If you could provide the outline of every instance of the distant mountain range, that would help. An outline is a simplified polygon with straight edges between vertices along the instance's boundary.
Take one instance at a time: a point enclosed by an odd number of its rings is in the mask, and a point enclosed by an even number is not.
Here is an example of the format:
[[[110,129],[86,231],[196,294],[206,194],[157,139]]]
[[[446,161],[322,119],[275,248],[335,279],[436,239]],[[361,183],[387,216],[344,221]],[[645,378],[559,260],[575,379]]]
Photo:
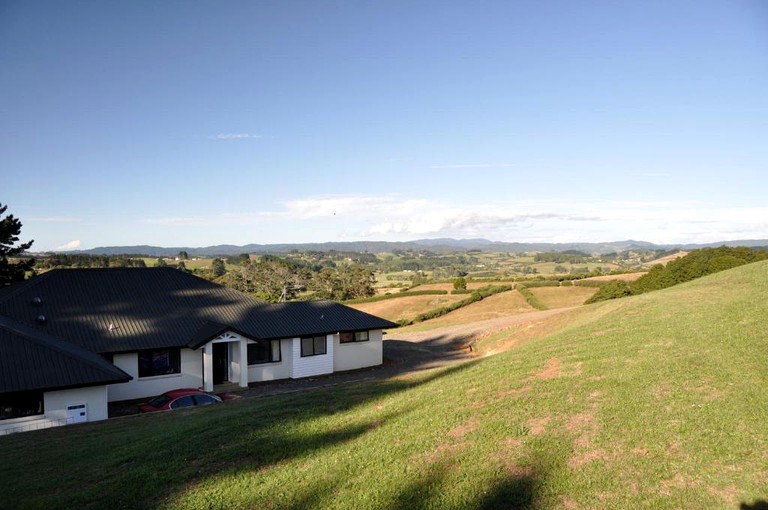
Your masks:
[[[728,246],[768,247],[768,239],[728,241],[704,244],[671,244],[661,245],[648,242],[631,240],[599,243],[534,243],[500,242],[483,239],[442,239],[426,239],[404,242],[366,241],[284,244],[219,245],[204,247],[162,247],[145,245],[101,247],[91,249],[68,252],[73,253],[95,255],[143,255],[149,257],[174,257],[181,251],[185,251],[192,257],[232,256],[243,253],[282,254],[295,250],[302,251],[328,251],[381,253],[396,250],[428,250],[440,253],[473,250],[504,252],[557,251],[576,250],[592,254],[602,254],[632,250],[669,250],[677,248],[687,250],[707,247]]]

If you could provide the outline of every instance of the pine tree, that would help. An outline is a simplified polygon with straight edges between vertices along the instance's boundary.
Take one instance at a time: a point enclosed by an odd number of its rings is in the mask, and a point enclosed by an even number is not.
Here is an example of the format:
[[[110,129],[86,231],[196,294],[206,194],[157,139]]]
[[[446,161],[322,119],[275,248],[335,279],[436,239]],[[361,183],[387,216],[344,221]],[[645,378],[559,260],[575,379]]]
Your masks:
[[[33,240],[14,247],[14,244],[18,242],[22,224],[12,214],[0,219],[0,288],[16,282],[24,280],[27,271],[31,270],[35,262],[33,258],[24,259],[12,262],[8,259],[17,257],[32,246]],[[0,204],[0,218],[8,207]]]

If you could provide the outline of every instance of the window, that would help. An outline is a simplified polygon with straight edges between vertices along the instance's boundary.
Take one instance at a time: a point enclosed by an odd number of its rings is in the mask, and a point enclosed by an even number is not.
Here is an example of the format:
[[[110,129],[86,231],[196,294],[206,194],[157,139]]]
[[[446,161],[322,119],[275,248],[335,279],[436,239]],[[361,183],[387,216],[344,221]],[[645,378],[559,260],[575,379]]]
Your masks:
[[[138,352],[139,378],[180,373],[180,348],[170,348],[168,349],[146,350]]]
[[[311,337],[301,338],[301,356],[303,357],[327,354],[326,336],[318,336],[316,337]]]
[[[0,420],[10,419],[36,415],[40,415],[44,413],[43,400],[43,392],[23,392],[10,394],[0,395]]]
[[[171,409],[176,409],[195,406],[195,403],[192,395],[188,395],[179,398],[169,405]]]
[[[281,361],[280,340],[273,340],[269,341],[258,341],[255,343],[249,343],[247,347],[247,361],[249,365],[277,362]]]
[[[369,340],[369,336],[368,331],[360,331],[356,332],[348,332],[340,333],[340,343],[364,342]]]

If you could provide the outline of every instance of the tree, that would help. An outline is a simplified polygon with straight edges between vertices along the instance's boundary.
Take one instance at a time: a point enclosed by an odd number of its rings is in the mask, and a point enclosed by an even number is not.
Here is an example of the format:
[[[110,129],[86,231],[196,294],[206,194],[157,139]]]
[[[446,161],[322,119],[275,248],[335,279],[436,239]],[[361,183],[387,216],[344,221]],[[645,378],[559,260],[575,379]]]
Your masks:
[[[462,277],[458,277],[453,280],[453,286],[455,290],[466,290],[467,286],[466,278]]]
[[[317,296],[324,299],[343,300],[367,297],[375,294],[375,276],[373,272],[358,263],[348,265],[342,265],[336,268],[324,268],[319,272],[314,274],[310,283]]]
[[[155,267],[166,267],[167,265],[166,261],[162,258],[158,258],[155,263],[154,266]]]
[[[12,215],[9,215],[4,218],[0,219],[0,288],[16,282],[24,280],[27,271],[31,271],[34,264],[34,258],[11,261],[10,258],[16,258],[31,247],[34,241],[30,241],[14,247],[14,244],[19,241],[19,236],[22,226],[21,222]],[[0,203],[0,217],[8,208]]]
[[[226,268],[224,262],[221,258],[214,258],[211,264],[212,273],[216,277],[223,276],[226,272]]]
[[[178,259],[181,260],[188,260],[189,258],[189,256],[187,252],[185,251],[180,251],[177,256]]]

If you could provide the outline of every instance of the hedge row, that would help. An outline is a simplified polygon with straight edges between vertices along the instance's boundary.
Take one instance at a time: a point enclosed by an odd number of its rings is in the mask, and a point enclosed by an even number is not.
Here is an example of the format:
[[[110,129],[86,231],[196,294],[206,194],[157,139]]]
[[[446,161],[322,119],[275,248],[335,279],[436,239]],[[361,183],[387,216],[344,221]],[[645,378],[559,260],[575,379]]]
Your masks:
[[[502,285],[498,286],[487,286],[471,291],[470,297],[443,307],[420,314],[410,321],[404,320],[401,323],[403,326],[436,318],[473,303],[481,300],[492,295],[507,291],[512,290],[513,286],[509,285]]]
[[[578,281],[573,282],[573,285],[581,287],[586,287],[599,288],[604,286],[608,284],[611,280],[606,281],[594,280],[584,280]]]
[[[424,295],[445,295],[449,292],[445,290],[422,290],[418,291],[401,292],[393,294],[389,294],[349,300],[342,302],[345,304],[355,304],[375,302],[391,299],[415,296]]]
[[[547,310],[548,307],[538,300],[528,288],[527,285],[519,284],[516,287],[521,294],[529,305],[538,310]]]

